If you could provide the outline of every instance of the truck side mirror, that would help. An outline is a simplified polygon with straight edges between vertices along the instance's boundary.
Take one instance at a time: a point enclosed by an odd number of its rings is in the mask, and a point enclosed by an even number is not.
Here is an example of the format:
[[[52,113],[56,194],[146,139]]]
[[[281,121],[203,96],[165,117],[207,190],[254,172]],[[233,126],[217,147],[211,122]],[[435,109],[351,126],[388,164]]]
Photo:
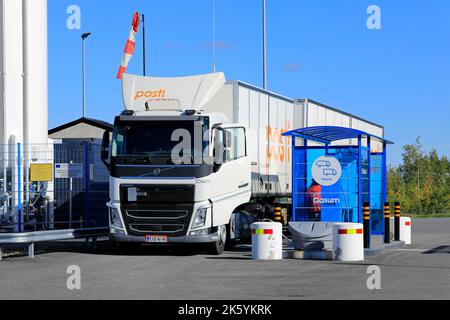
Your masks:
[[[232,147],[232,133],[230,131],[226,130],[224,130],[224,148],[226,148],[227,149]]]
[[[109,171],[110,167],[110,163],[108,162],[109,158],[109,148],[110,138],[110,134],[109,130],[106,130],[103,135],[102,141],[101,154],[101,159],[103,163],[107,168]]]
[[[224,138],[225,134],[223,130],[221,128],[217,128],[215,129],[214,140],[214,146],[213,150],[214,158],[214,162],[213,171],[217,173],[220,169],[224,161]]]

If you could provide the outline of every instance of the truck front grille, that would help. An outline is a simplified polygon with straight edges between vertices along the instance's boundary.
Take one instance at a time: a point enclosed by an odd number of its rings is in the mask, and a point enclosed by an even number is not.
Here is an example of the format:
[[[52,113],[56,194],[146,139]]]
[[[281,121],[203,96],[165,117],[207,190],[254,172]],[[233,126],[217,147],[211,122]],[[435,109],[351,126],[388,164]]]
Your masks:
[[[158,205],[146,206],[134,204],[135,205],[126,206],[122,207],[122,211],[127,230],[130,235],[139,236],[144,236],[149,234],[153,234],[175,236],[184,236],[187,232],[192,214],[192,205],[175,204],[171,204],[169,210],[167,205]]]

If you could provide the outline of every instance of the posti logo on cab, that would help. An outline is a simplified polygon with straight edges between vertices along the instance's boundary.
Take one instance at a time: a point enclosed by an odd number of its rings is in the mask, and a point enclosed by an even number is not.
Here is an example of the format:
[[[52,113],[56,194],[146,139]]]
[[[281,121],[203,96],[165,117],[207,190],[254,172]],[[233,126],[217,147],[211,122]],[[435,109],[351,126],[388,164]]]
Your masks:
[[[137,100],[141,98],[164,98],[166,93],[166,89],[162,89],[164,88],[157,90],[140,90],[136,91],[135,95],[134,100]]]

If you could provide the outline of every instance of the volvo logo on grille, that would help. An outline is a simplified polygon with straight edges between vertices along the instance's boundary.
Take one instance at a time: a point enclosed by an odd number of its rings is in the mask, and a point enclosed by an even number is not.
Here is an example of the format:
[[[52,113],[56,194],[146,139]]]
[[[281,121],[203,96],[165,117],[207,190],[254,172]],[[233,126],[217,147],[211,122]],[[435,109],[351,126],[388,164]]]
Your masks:
[[[161,169],[159,168],[153,170],[153,175],[157,176],[160,175],[161,171]]]

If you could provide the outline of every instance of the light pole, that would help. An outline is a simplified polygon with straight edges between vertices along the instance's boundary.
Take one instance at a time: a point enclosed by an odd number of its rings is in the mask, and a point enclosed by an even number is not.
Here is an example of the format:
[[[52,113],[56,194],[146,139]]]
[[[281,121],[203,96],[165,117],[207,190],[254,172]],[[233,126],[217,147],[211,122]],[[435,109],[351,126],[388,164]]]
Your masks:
[[[83,106],[82,115],[83,119],[85,117],[86,107],[85,88],[85,39],[89,37],[92,34],[89,32],[85,33],[84,32],[81,36],[82,42],[82,92]]]
[[[266,49],[266,1],[262,0],[262,20],[263,28],[262,32],[263,34],[263,87],[266,91],[267,89],[267,76]]]
[[[213,72],[216,73],[216,0],[213,0],[213,31],[212,29],[213,35]]]

